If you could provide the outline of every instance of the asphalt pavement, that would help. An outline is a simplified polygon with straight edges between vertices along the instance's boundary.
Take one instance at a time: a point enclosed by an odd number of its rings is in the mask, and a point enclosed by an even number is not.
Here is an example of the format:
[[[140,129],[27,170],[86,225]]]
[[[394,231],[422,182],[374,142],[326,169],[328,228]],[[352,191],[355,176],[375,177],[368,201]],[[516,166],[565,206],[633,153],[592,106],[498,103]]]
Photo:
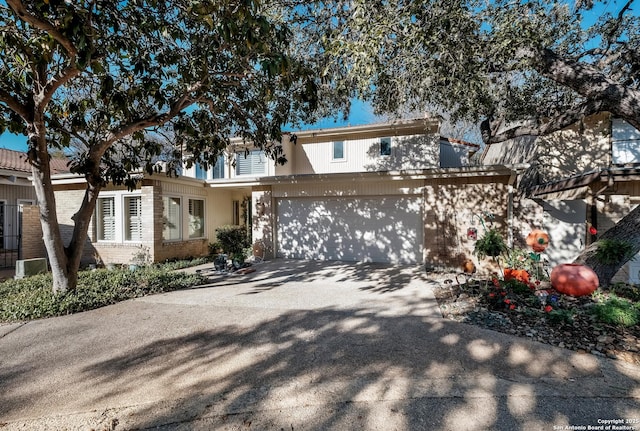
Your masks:
[[[0,326],[0,430],[128,430],[132,429],[193,430],[535,430],[640,429],[640,368],[628,363],[562,349],[443,319],[431,290],[435,282],[418,267],[276,260],[257,265],[255,273],[239,276],[214,274],[210,265],[198,268],[211,275],[209,284],[197,288],[141,298],[75,315]]]

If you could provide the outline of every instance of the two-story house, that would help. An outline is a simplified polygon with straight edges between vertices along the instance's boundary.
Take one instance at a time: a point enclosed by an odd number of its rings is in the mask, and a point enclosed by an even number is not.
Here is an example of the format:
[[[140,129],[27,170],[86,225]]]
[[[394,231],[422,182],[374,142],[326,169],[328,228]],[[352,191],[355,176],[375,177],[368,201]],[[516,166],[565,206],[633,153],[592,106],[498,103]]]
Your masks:
[[[157,174],[143,179],[138,189],[132,192],[111,186],[101,192],[86,249],[86,261],[98,255],[103,262],[126,263],[143,245],[154,261],[207,254],[209,244],[215,240],[215,229],[221,225],[247,223],[254,241],[264,245],[268,257],[298,258],[405,263],[431,262],[430,266],[442,266],[469,254],[469,246],[450,250],[452,241],[435,219],[449,219],[452,210],[441,208],[444,203],[442,186],[460,183],[468,188],[469,202],[478,198],[487,184],[507,184],[513,175],[512,168],[468,166],[469,157],[480,149],[477,145],[441,138],[439,134],[439,121],[432,119],[417,119],[382,124],[303,131],[285,135],[281,143],[289,162],[283,166],[277,165],[257,149],[244,147],[240,141],[234,141],[214,166],[206,170],[197,165],[187,170],[178,179]],[[60,224],[70,228],[70,220],[84,192],[84,179],[71,175],[59,175],[54,179]],[[485,201],[472,211],[490,210],[498,214],[496,223],[505,218],[502,199],[494,205]]]

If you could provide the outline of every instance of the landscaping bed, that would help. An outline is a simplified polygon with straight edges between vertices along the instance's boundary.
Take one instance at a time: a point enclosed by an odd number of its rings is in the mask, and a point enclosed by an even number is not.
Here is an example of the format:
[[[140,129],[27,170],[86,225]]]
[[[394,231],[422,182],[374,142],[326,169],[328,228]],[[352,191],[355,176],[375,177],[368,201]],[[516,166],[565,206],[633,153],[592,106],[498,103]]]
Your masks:
[[[567,349],[640,364],[640,294],[635,286],[619,284],[605,289],[600,288],[590,296],[574,297],[558,293],[545,281],[528,284],[511,280],[506,282],[496,277],[492,279],[476,279],[462,275],[444,279],[434,291],[444,318],[466,323]]]

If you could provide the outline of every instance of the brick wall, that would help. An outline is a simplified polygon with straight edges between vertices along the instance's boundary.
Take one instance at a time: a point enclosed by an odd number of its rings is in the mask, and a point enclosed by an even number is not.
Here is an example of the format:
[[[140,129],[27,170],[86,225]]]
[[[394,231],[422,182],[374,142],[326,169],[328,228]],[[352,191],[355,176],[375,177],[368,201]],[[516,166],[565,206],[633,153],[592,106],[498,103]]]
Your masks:
[[[24,205],[22,212],[22,229],[21,258],[24,259],[40,258],[47,257],[47,255],[43,240],[43,235],[40,220],[39,207],[35,205]]]

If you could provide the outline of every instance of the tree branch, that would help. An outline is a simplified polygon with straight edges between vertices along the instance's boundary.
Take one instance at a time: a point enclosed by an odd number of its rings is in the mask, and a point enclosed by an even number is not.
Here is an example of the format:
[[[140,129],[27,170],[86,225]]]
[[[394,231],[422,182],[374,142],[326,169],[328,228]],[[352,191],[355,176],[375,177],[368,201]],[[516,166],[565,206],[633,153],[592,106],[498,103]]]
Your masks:
[[[529,48],[520,50],[518,54],[521,58],[530,60],[533,68],[542,75],[574,91],[590,101],[599,101],[601,110],[608,110],[640,130],[640,91],[624,85],[612,79],[594,65],[563,57],[549,49],[537,49]]]
[[[82,73],[82,71],[74,66],[69,66],[58,74],[59,75],[51,79],[47,82],[43,92],[43,97],[41,102],[43,107],[48,104],[56,90],[74,78]]]
[[[0,90],[0,102],[4,102],[8,107],[26,121],[24,122],[29,122],[32,120],[30,112],[26,106],[20,103],[17,99],[7,92],[1,89]]]
[[[7,0],[7,3],[16,14],[24,21],[52,36],[57,42],[61,44],[70,56],[73,61],[76,58],[78,51],[70,40],[65,36],[52,24],[28,12],[21,0]]]
[[[501,142],[519,137],[528,136],[537,136],[546,135],[563,129],[573,124],[587,116],[600,112],[603,104],[599,101],[589,101],[573,109],[566,111],[562,114],[542,121],[536,119],[533,124],[520,125],[511,127],[501,131],[499,129],[503,123],[502,118],[496,120],[488,119],[482,122],[480,126],[483,140],[487,144],[491,144]]]

